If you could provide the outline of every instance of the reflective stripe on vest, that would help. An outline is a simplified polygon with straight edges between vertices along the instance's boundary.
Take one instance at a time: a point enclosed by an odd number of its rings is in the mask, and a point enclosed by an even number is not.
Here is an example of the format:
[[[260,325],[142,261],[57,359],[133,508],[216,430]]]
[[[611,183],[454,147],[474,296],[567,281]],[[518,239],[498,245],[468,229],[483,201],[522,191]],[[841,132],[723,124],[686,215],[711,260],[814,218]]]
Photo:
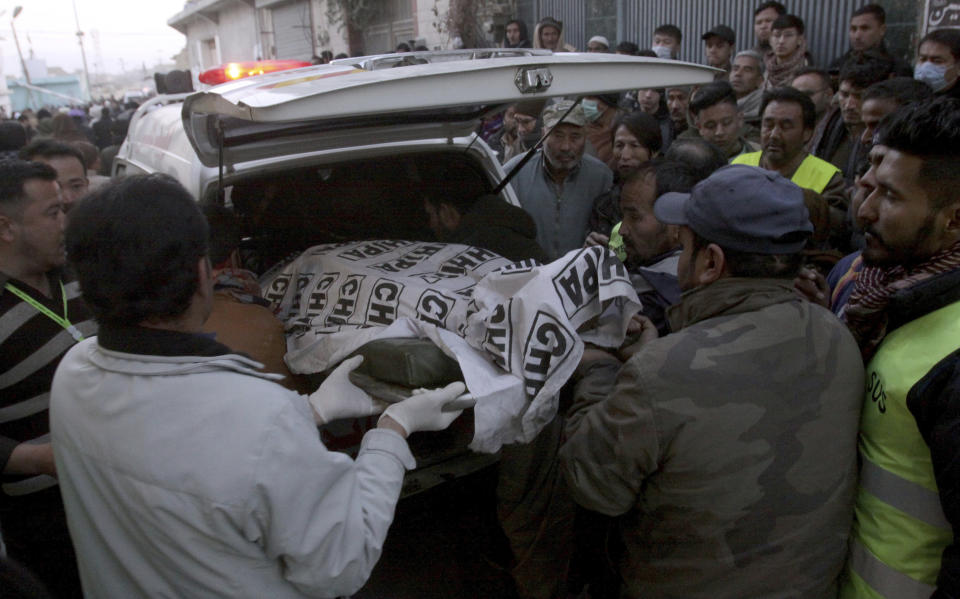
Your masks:
[[[941,509],[930,453],[906,404],[907,393],[936,363],[958,348],[960,337],[960,301],[932,312],[893,331],[884,339],[867,368],[866,395],[861,415],[859,445],[862,465],[861,478],[855,502],[855,515],[848,572],[841,597],[929,597],[939,572],[942,551],[952,540],[952,533]],[[906,593],[907,581],[913,581],[915,592]]]
[[[809,153],[792,176],[790,180],[800,187],[811,190],[821,194],[835,174],[839,172],[839,168]],[[759,166],[762,152],[753,152],[739,155],[732,160],[730,164],[743,164],[753,166]]]
[[[928,599],[935,590],[934,586],[919,582],[886,565],[854,539],[851,543],[849,560],[852,571],[851,579],[840,595],[840,599],[857,598],[881,599],[885,597],[901,599]],[[884,589],[885,595],[880,595],[874,589]]]

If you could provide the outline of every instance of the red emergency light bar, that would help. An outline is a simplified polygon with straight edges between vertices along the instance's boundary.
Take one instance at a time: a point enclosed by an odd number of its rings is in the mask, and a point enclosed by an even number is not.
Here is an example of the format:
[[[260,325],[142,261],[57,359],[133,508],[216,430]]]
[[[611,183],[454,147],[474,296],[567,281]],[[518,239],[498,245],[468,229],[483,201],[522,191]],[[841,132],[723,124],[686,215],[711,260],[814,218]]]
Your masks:
[[[205,71],[198,76],[199,81],[206,84],[215,85],[260,74],[299,68],[312,65],[308,61],[285,59],[281,60],[272,60],[232,62]]]

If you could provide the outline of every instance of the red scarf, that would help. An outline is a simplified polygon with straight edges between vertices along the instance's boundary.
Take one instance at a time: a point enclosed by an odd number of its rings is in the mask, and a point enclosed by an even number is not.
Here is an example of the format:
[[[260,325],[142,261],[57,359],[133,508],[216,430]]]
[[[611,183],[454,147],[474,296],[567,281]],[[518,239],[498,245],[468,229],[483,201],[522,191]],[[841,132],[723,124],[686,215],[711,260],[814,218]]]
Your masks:
[[[908,270],[900,265],[890,267],[864,266],[856,281],[854,289],[841,315],[859,344],[865,363],[869,361],[886,334],[888,322],[887,308],[892,295],[898,291],[909,288],[934,276],[957,269],[960,265],[960,240],[948,248],[937,253],[924,262]]]

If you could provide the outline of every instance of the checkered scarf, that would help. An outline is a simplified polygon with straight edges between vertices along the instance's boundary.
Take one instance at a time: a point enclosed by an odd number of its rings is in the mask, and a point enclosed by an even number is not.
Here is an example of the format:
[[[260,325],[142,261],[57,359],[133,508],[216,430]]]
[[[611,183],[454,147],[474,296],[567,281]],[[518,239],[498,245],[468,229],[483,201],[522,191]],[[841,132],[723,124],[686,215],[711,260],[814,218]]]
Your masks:
[[[898,291],[906,289],[940,274],[960,268],[960,240],[948,248],[932,256],[926,261],[908,270],[900,265],[885,268],[877,266],[864,266],[858,277],[849,300],[841,314],[842,318],[857,340],[865,363],[868,362],[887,333],[888,318],[887,309],[891,296]]]

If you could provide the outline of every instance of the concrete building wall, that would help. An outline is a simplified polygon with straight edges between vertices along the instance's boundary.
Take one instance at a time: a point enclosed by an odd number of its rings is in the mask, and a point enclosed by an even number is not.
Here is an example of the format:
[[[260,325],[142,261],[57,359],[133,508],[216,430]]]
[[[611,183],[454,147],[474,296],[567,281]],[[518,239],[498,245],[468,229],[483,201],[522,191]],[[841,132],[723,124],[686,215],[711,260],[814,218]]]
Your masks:
[[[317,29],[318,51],[329,50],[335,55],[342,53],[349,54],[349,44],[346,27],[339,23],[331,23],[328,18],[328,11],[327,0],[312,0],[314,5],[315,24]]]
[[[256,60],[257,56],[258,45],[256,11],[253,7],[241,2],[234,2],[219,13],[219,23],[217,28],[220,36],[220,52],[223,62]]]

